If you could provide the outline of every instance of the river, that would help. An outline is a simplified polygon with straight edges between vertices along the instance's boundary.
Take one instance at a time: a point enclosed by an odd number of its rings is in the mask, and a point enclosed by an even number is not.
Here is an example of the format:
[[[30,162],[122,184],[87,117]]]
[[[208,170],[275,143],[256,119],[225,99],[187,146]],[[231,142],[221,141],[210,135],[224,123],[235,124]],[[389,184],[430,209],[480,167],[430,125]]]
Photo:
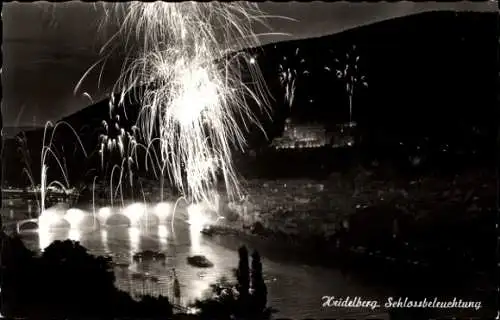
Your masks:
[[[61,227],[31,232],[21,232],[23,239],[29,249],[36,250],[43,249],[53,241],[69,239],[78,241],[94,255],[110,255],[119,266],[115,266],[116,286],[121,289],[136,294],[145,293],[171,295],[171,275],[174,267],[181,284],[182,299],[184,304],[202,296],[212,283],[223,276],[230,278],[238,263],[237,247],[245,244],[250,250],[261,247],[250,240],[243,240],[232,237],[206,237],[198,231],[193,231],[188,224],[179,219],[174,225],[174,231],[169,224],[164,225],[152,224],[146,227],[130,227],[119,225],[96,228],[83,225],[76,228]],[[365,318],[390,319],[385,309],[341,308],[322,308],[322,296],[351,297],[361,297],[366,300],[377,300],[382,304],[390,293],[388,289],[372,286],[354,276],[336,269],[326,268],[304,264],[291,251],[287,254],[294,259],[283,259],[282,249],[271,249],[261,251],[265,279],[268,287],[268,305],[278,310],[275,317],[299,319],[310,318]],[[167,256],[165,263],[154,261],[133,262],[133,254],[144,250],[160,251]],[[187,262],[187,257],[196,254],[204,255],[215,265],[211,268],[201,269],[190,266]],[[140,274],[155,278],[154,281],[143,280]]]

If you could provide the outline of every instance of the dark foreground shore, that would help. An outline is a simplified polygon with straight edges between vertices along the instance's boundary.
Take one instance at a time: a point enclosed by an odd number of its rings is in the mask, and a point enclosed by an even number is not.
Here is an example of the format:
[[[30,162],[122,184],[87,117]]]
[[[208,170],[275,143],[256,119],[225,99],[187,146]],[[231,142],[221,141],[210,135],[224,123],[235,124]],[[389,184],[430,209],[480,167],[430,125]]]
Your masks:
[[[496,303],[494,290],[495,250],[494,232],[495,212],[487,206],[488,200],[465,205],[461,202],[443,206],[443,203],[427,203],[427,206],[437,208],[430,214],[408,214],[400,210],[401,206],[390,204],[367,206],[352,213],[337,224],[334,232],[288,232],[259,221],[249,224],[237,219],[212,226],[204,234],[223,245],[236,246],[240,241],[253,243],[263,255],[280,259],[293,259],[300,263],[316,264],[340,269],[349,273],[354,273],[376,284],[389,285],[402,295],[411,296],[461,296],[483,301],[483,306],[494,307]],[[316,220],[310,224],[319,224]]]
[[[305,264],[319,265],[331,268],[337,268],[347,275],[352,275],[374,285],[390,287],[394,294],[412,299],[428,299],[432,297],[460,298],[465,300],[481,302],[481,310],[427,310],[426,316],[491,316],[496,309],[496,296],[494,290],[494,273],[455,264],[450,260],[448,264],[438,265],[440,261],[422,260],[417,260],[408,256],[408,248],[398,248],[397,239],[394,239],[392,251],[386,250],[375,250],[331,239],[309,238],[289,236],[277,233],[267,232],[263,234],[257,234],[248,229],[241,230],[222,226],[216,226],[205,236],[221,245],[236,248],[240,243],[250,244],[268,258],[278,261],[292,261],[296,263]],[[414,311],[406,309],[400,313],[405,320]]]

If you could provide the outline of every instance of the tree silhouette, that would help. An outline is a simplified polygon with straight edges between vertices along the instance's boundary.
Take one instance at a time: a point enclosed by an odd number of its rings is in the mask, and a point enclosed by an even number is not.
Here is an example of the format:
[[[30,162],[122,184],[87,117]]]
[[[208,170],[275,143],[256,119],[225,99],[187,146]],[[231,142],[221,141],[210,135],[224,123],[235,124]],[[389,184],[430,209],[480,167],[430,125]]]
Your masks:
[[[246,247],[243,246],[238,249],[239,259],[239,263],[238,268],[236,271],[236,276],[238,283],[237,287],[240,297],[240,301],[242,305],[241,307],[244,308],[247,306],[250,286],[250,275],[248,251]]]
[[[114,285],[114,274],[110,258],[92,256],[77,242],[68,240],[64,241],[56,241],[46,248],[40,257],[35,257],[31,251],[27,250],[20,239],[7,237],[2,252],[2,261],[7,262],[2,265],[2,313],[8,317],[61,319],[66,318],[87,318],[91,319],[121,317],[130,317],[134,318],[153,317],[168,319],[172,316],[172,307],[167,298],[144,297],[140,302],[136,302],[126,293],[118,290]]]
[[[253,303],[252,310],[258,314],[264,313],[267,303],[267,287],[264,280],[263,275],[263,270],[260,255],[257,251],[254,251],[252,255],[251,270],[251,279],[252,297]]]
[[[238,288],[245,287],[248,282],[244,272],[239,271],[248,267],[248,252],[245,247],[241,247],[239,251],[240,256],[239,267],[236,271],[237,283],[233,283],[223,278],[211,286],[210,296],[206,299],[202,300],[198,300],[194,303],[194,307],[200,310],[198,315],[200,319],[220,320],[239,319],[258,319],[262,320],[271,318],[271,310],[266,309],[267,299],[267,289],[262,276],[262,265],[260,261],[260,255],[255,251],[252,256],[251,287],[251,295],[248,295],[248,301],[242,301],[242,295]]]
[[[100,307],[104,307],[116,291],[114,284],[115,278],[110,258],[99,257],[95,257],[89,254],[85,248],[81,246],[78,242],[67,240],[65,241],[55,241],[45,249],[41,257],[40,263],[42,268],[46,271],[46,275],[42,281],[41,288],[52,288],[44,293],[48,301],[58,301],[64,308],[67,313],[77,312],[81,306],[86,305],[93,306],[86,309],[93,310],[94,315]],[[69,296],[68,292],[73,292]]]
[[[1,286],[2,290],[1,295],[2,309],[1,311],[3,315],[16,314],[23,312],[23,306],[18,305],[18,302],[32,302],[31,290],[30,286],[36,278],[32,276],[34,271],[33,264],[33,253],[27,250],[19,237],[10,237],[1,232],[2,244],[2,251],[0,252],[2,265],[1,266]]]
[[[234,319],[236,315],[244,315],[244,312],[239,312],[241,307],[239,297],[234,290],[236,286],[223,277],[210,286],[210,295],[207,299],[197,300],[194,304],[195,308],[199,309],[198,315],[200,319],[213,320],[211,319],[224,320]],[[237,318],[241,320],[241,317]]]

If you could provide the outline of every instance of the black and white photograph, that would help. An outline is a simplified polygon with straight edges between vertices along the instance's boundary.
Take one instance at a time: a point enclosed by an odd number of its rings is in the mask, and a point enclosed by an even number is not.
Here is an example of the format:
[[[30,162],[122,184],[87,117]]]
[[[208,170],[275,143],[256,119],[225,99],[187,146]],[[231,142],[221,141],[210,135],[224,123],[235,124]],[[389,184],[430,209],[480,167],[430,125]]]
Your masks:
[[[499,96],[500,21],[497,2],[244,2],[167,1],[145,2],[5,2],[2,4],[1,132],[0,317],[11,319],[158,319],[227,320],[378,319],[395,320],[460,319],[497,319],[498,305],[499,132]]]

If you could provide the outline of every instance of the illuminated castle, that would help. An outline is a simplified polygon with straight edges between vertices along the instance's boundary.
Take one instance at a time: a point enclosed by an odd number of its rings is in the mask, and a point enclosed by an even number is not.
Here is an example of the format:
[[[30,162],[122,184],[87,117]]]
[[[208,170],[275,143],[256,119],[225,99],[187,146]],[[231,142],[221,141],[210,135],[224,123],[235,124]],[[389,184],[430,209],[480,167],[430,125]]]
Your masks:
[[[275,138],[272,145],[277,149],[312,148],[316,148],[326,146],[329,142],[326,131],[323,125],[311,123],[307,124],[297,124],[292,122],[291,119],[286,119],[284,131],[282,137]]]
[[[342,147],[351,147],[355,144],[353,133],[356,126],[356,122],[352,122],[345,124],[338,124],[333,132],[328,132],[323,125],[314,123],[302,124],[294,123],[289,117],[285,122],[285,128],[282,136],[274,139],[271,145],[276,149],[307,149],[318,148],[328,146],[335,148]]]

